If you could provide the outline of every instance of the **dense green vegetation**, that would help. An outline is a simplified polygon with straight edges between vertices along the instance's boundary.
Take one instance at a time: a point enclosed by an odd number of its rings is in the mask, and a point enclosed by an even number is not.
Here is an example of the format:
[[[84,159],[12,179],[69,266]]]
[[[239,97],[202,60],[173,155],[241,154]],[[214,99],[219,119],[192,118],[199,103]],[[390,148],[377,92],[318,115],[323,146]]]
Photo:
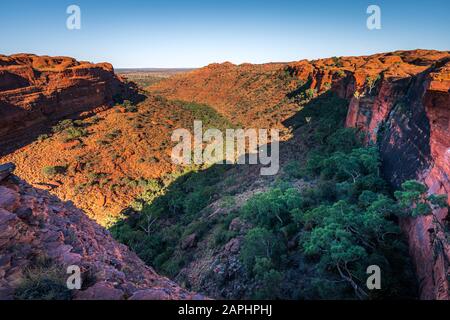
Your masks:
[[[149,187],[143,196],[134,204],[135,208],[140,210],[140,214],[121,221],[115,225],[111,229],[117,239],[131,247],[143,260],[169,276],[175,276],[192,258],[188,252],[179,250],[180,245],[186,238],[195,233],[197,238],[201,238],[210,228],[206,222],[199,219],[201,212],[212,200],[217,191],[216,184],[222,179],[227,167],[223,166],[217,166],[200,174],[196,171],[180,174],[165,177],[163,185],[156,184]]]
[[[448,204],[445,196],[427,195],[427,188],[416,181],[407,181],[393,197],[384,180],[380,176],[380,161],[377,148],[372,146],[363,147],[355,130],[341,128],[344,113],[326,103],[321,103],[319,107],[310,105],[302,113],[312,130],[308,138],[314,140],[305,165],[292,163],[285,169],[289,176],[313,181],[313,187],[300,191],[286,184],[254,197],[242,208],[242,213],[255,227],[247,235],[241,258],[249,273],[254,275],[260,285],[254,293],[255,298],[402,298],[414,296],[414,279],[408,258],[408,252],[396,221],[397,216],[414,216],[430,214],[435,206],[444,207]],[[292,271],[296,252],[286,249],[290,239],[298,239],[298,251],[305,255],[316,266],[307,290],[302,292],[291,291],[285,285],[286,281],[276,281],[279,277]],[[367,266],[378,265],[383,271],[383,290],[369,292],[365,285]],[[260,259],[264,259],[263,268]]]
[[[397,204],[391,196],[385,182],[379,176],[380,163],[376,149],[371,147],[361,148],[350,135],[346,135],[351,139],[344,144],[348,149],[352,144],[355,148],[346,153],[330,145],[321,147],[322,151],[312,152],[306,166],[300,168],[296,175],[314,179],[314,186],[302,191],[290,187],[286,184],[254,197],[241,209],[244,216],[256,226],[247,236],[241,258],[249,273],[263,272],[255,275],[256,279],[264,279],[255,293],[255,297],[261,298],[261,291],[271,293],[263,298],[360,298],[377,297],[365,290],[366,269],[371,265],[379,265],[384,272],[383,277],[384,291],[375,293],[379,296],[398,296],[400,292],[405,297],[411,294],[407,285],[413,278],[407,259],[407,249],[400,235],[400,231],[395,222],[394,216],[397,212]],[[295,263],[291,260],[296,254],[286,249],[290,239],[297,239],[298,245],[297,250],[306,256],[316,267],[312,274],[308,292],[289,292],[289,288],[285,288],[283,281],[274,282],[272,278],[279,274],[285,274]],[[337,131],[329,141],[342,140],[341,132]],[[264,269],[258,266],[257,261],[262,258],[266,260]],[[261,239],[257,246],[253,240],[255,231]],[[266,250],[260,250],[261,243],[266,243]],[[267,290],[273,287],[276,282],[279,290]],[[275,238],[277,246],[272,248]],[[285,294],[274,295],[277,291]]]
[[[205,104],[201,104],[193,102],[187,102],[178,100],[173,102],[191,114],[195,120],[201,120],[203,123],[204,129],[215,128],[221,130],[229,128],[233,128],[233,126],[229,120],[223,116],[219,114],[216,110],[209,106]]]
[[[296,117],[294,126],[308,143],[307,158],[304,162],[293,161],[283,167],[284,173],[279,176],[268,191],[254,195],[241,207],[231,210],[225,215],[212,215],[210,205],[223,196],[223,204],[233,203],[224,192],[223,186],[227,180],[229,166],[214,166],[208,169],[165,178],[163,182],[146,193],[136,207],[138,213],[129,215],[111,228],[116,238],[128,245],[145,261],[164,274],[174,277],[195,258],[189,244],[193,234],[197,241],[208,239],[208,247],[218,251],[238,233],[229,228],[232,220],[238,217],[250,227],[244,231],[239,257],[247,289],[243,297],[261,299],[355,299],[410,298],[416,296],[416,286],[406,244],[397,223],[398,217],[428,214],[434,206],[446,206],[444,196],[426,196],[426,188],[417,182],[408,181],[394,194],[380,175],[380,158],[375,146],[363,146],[361,136],[354,130],[343,127],[347,111],[346,101],[325,94],[309,102]],[[367,268],[373,264],[382,269],[382,290],[369,291],[366,286]],[[306,187],[298,187],[298,181],[303,181]]]

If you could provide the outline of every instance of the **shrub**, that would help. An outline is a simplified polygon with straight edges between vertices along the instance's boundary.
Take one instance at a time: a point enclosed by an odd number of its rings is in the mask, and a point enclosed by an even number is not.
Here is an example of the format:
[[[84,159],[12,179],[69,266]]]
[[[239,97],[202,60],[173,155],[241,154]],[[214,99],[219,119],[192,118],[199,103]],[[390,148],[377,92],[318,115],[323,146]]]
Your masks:
[[[300,162],[293,160],[295,161],[291,161],[284,167],[284,171],[289,178],[300,179],[303,177],[303,168]]]
[[[66,284],[60,278],[55,278],[51,275],[47,274],[40,274],[38,275],[28,275],[28,279],[23,282],[17,289],[15,294],[15,298],[19,300],[71,300],[71,292],[67,288]]]
[[[138,111],[137,106],[133,105],[130,100],[124,100],[122,106],[123,104],[123,106],[127,112],[136,113]]]
[[[111,180],[107,180],[108,174],[102,173],[90,173],[88,176],[89,181],[87,185],[91,186],[98,185],[101,187],[103,186]]]
[[[342,59],[339,57],[333,57],[332,60],[333,60],[333,64],[334,66],[339,68],[342,67],[343,67]]]
[[[137,113],[138,111],[138,110],[137,106],[133,105],[129,105],[131,106],[126,107],[126,111],[132,113]]]
[[[70,127],[72,128],[68,128],[64,131],[65,135],[63,139],[64,142],[70,142],[79,139],[79,138],[87,136],[87,130],[83,128]]]
[[[308,100],[312,100],[316,95],[317,94],[317,90],[312,88],[305,90],[305,95]]]
[[[91,124],[96,124],[100,122],[101,120],[101,118],[97,115],[93,116],[90,120]]]
[[[113,140],[120,136],[122,132],[121,131],[121,130],[116,129],[105,135],[105,138],[109,140]]]
[[[106,140],[100,140],[102,139],[96,141],[96,143],[100,146],[106,146],[110,144],[110,142]]]
[[[346,74],[344,70],[337,70],[336,73],[335,73],[338,78],[342,78],[346,77]]]
[[[50,178],[52,178],[56,176],[61,174],[65,174],[67,170],[67,166],[47,166],[49,167],[45,167],[42,169],[42,173],[46,176]]]
[[[186,198],[184,202],[184,206],[183,207],[186,214],[191,215],[195,214],[199,212],[207,206],[210,202],[211,197],[212,195],[212,191],[211,189],[206,187],[201,190],[194,192],[190,193]]]
[[[67,129],[73,127],[73,120],[69,119],[65,119],[65,120],[60,121],[57,125],[52,128],[52,130],[54,133],[58,133],[62,132]]]
[[[229,241],[234,237],[236,236],[235,232],[230,231],[225,228],[226,227],[221,225],[216,229],[213,234],[213,240],[214,242],[212,247],[217,247],[225,244]]]
[[[50,136],[47,134],[41,134],[43,135],[39,135],[37,139],[38,142],[42,142],[49,138]]]
[[[15,291],[15,298],[19,300],[70,300],[72,297],[72,293],[67,287],[65,281],[66,277],[63,267],[52,264],[48,258],[45,258],[33,263],[35,264],[24,273],[24,278],[17,289]]]
[[[221,207],[224,209],[228,209],[233,208],[236,204],[236,202],[235,197],[231,196],[224,196],[222,199],[221,203]]]
[[[156,193],[161,191],[163,186],[162,185],[160,181],[156,179],[152,179],[148,180],[141,180],[140,182],[140,186],[144,188],[145,188],[146,191],[154,192]]]
[[[79,120],[74,121],[70,119],[67,119],[60,122],[55,126],[52,129],[54,133],[63,133],[62,140],[64,142],[70,142],[78,139],[82,137],[87,136],[88,132],[87,131],[83,126],[83,122]]]
[[[269,259],[265,258],[256,258],[254,267],[253,272],[255,276],[257,283],[257,287],[253,291],[252,298],[258,300],[272,300],[280,298],[280,289],[283,278],[283,274],[275,269],[273,267],[272,263]]]
[[[295,189],[282,190],[277,188],[268,192],[255,195],[253,198],[249,199],[242,209],[243,216],[257,225],[261,227],[270,228],[274,228],[285,226],[290,220],[290,210],[300,206],[302,201],[299,192]]]

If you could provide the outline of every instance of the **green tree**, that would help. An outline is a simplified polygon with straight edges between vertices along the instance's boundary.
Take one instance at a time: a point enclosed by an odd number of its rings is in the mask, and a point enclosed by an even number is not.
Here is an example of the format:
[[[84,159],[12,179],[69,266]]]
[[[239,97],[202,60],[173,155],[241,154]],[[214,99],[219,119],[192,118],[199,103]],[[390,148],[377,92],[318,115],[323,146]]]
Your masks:
[[[343,181],[350,180],[354,183],[362,176],[373,174],[378,174],[380,162],[377,149],[373,147],[371,148],[361,148],[352,150],[351,154],[346,154],[342,152],[336,152],[327,159],[323,160],[321,174],[328,179],[335,179],[338,181]]]
[[[281,257],[285,252],[285,248],[282,242],[270,231],[264,228],[254,228],[249,231],[246,236],[244,242],[240,255],[240,259],[248,272],[252,273],[257,259],[260,258],[267,258],[271,263],[275,264],[280,262]]]
[[[366,267],[372,264],[374,258],[383,256],[382,250],[386,244],[386,234],[399,235],[399,228],[385,217],[395,210],[395,203],[388,201],[386,197],[380,195],[372,203],[364,205],[364,209],[341,200],[333,205],[323,205],[308,211],[295,219],[309,227],[300,243],[306,255],[315,257],[319,260],[318,267],[325,273],[330,270],[334,270],[340,277],[352,287],[357,298],[367,298],[368,294],[364,289],[363,279]],[[367,201],[368,194],[364,194],[363,200]]]
[[[283,274],[275,269],[270,259],[264,257],[262,258],[256,258],[254,267],[253,272],[258,283],[256,289],[254,289],[253,298],[258,300],[273,299],[281,298],[280,285],[283,278]]]
[[[427,194],[428,188],[423,184],[414,180],[409,180],[402,184],[402,190],[396,191],[395,196],[399,203],[400,208],[402,209],[401,214],[403,216],[408,216],[417,217],[432,214],[433,208],[443,208],[447,207],[447,195],[441,195]]]
[[[259,226],[269,229],[277,230],[290,222],[290,211],[295,208],[301,205],[302,200],[300,194],[297,189],[290,188],[284,191],[280,188],[275,188],[268,192],[257,194],[246,203],[242,209],[243,215],[249,220]]]

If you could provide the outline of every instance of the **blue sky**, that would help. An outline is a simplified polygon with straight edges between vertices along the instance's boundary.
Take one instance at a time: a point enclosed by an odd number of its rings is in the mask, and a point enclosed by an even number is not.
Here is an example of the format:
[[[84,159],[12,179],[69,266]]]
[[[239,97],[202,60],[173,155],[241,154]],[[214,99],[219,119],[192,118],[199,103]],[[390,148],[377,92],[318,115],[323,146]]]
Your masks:
[[[72,56],[78,59],[96,62],[109,61],[116,67],[200,67],[213,62],[258,63],[277,61],[291,61],[333,56],[368,54],[403,49],[423,48],[427,49],[450,50],[450,17],[450,0],[409,1],[403,0],[372,1],[356,0],[352,1],[300,0],[208,0],[141,0],[118,1],[114,0],[22,0],[18,1],[2,1],[0,8],[0,53],[7,54],[22,52],[39,54]],[[380,5],[382,12],[382,29],[370,31],[366,27],[366,9],[371,4]],[[66,8],[73,3],[81,7],[82,30],[67,30],[66,25]]]

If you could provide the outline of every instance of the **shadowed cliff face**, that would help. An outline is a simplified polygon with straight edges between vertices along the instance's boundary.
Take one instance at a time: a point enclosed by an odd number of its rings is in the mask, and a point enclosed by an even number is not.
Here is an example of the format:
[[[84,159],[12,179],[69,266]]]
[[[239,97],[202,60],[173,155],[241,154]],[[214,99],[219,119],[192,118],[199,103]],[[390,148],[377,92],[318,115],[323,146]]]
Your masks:
[[[0,186],[0,300],[17,298],[26,299],[39,299],[45,296],[30,296],[30,291],[25,290],[33,288],[32,293],[38,295],[40,287],[44,286],[41,293],[48,298],[61,299],[112,299],[116,300],[129,299],[135,300],[148,299],[154,300],[165,299],[202,299],[202,297],[188,292],[169,280],[157,274],[125,246],[116,242],[107,231],[86,216],[84,212],[75,207],[70,203],[65,203],[45,191],[34,188],[13,176],[1,175]],[[75,265],[81,268],[83,281],[81,290],[70,291],[66,290],[67,266]],[[2,166],[0,172],[11,171],[12,167]]]
[[[48,120],[60,119],[78,113],[89,111],[99,110],[112,104],[115,97],[123,97],[133,93],[133,89],[114,73],[112,65],[106,63],[98,64],[93,64],[86,62],[79,62],[74,59],[65,57],[51,57],[20,54],[21,55],[4,56],[0,55],[0,136],[5,140],[14,138],[20,130],[27,129],[27,136],[33,136],[32,129]],[[0,150],[3,153],[9,150]],[[1,149],[9,149],[5,147]]]
[[[383,174],[397,188],[406,180],[413,179],[424,181],[430,189],[430,193],[450,195],[450,172],[449,168],[450,132],[450,107],[449,92],[450,86],[449,75],[450,58],[443,58],[421,73],[398,79],[392,78],[383,78],[374,93],[363,98],[352,100],[347,125],[361,128],[368,133],[370,140],[378,143],[383,161]],[[450,249],[442,230],[435,229],[434,218],[430,216],[403,220],[402,224],[409,237],[411,253],[415,262],[421,287],[421,298],[426,299],[449,299],[448,281]],[[448,210],[438,210],[433,213],[438,222],[448,219]]]

